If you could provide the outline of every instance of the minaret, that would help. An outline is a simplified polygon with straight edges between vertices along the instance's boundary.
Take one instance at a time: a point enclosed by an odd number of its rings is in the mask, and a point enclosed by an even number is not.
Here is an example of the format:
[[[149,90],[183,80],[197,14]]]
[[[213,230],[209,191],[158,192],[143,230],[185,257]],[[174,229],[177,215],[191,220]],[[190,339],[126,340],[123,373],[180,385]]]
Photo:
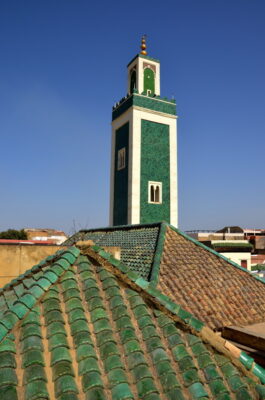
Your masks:
[[[178,209],[177,186],[177,153],[176,102],[160,96],[160,61],[147,56],[146,48],[146,40],[143,36],[141,46],[141,52],[134,57],[127,66],[128,72],[128,83],[127,96],[122,98],[113,108],[112,115],[112,147],[111,168],[110,225],[143,224],[162,221],[166,221],[177,227],[178,223],[177,215]]]

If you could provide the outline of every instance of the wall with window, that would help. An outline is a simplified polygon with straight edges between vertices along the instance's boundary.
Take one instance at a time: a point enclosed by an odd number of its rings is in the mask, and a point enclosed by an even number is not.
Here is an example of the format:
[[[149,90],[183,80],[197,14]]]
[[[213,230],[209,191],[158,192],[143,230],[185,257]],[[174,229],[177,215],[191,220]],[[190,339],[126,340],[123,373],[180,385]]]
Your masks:
[[[169,125],[158,123],[146,120],[141,120],[141,170],[140,207],[140,223],[148,223],[162,221],[162,220],[170,222],[170,168],[169,145]]]
[[[221,254],[227,258],[241,266],[246,269],[251,270],[251,253],[249,252],[245,252],[239,253],[241,252],[237,252],[231,253],[233,252],[222,252],[224,253],[219,253]]]

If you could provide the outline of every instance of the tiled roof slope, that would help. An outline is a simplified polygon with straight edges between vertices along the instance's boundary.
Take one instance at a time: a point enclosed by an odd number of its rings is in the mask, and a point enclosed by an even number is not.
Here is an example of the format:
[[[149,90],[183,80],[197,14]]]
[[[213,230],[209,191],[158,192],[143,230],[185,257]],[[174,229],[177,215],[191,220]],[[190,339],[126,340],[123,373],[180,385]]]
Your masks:
[[[158,283],[158,288],[172,299],[181,305],[187,310],[205,322],[213,329],[218,329],[227,325],[246,325],[261,322],[265,320],[265,284],[254,277],[247,271],[233,265],[220,256],[189,239],[179,232],[168,226],[166,232],[164,247],[161,262]]]
[[[79,250],[71,249],[61,254],[59,258],[34,281],[27,291],[14,304],[12,310],[5,312],[0,326],[6,326],[7,332],[2,338],[0,345],[0,400],[41,400],[48,399],[71,400],[120,400],[131,399],[156,400],[199,399],[238,400],[265,399],[265,387],[257,382],[257,378],[239,366],[236,361],[218,353],[213,347],[203,341],[200,336],[205,328],[188,313],[162,295],[148,283],[109,255],[94,246],[89,258],[82,256],[75,262]],[[11,312],[16,314],[20,320],[10,333],[5,314]],[[253,365],[253,361],[247,356],[244,361],[249,370]],[[265,378],[264,371],[256,365],[254,366],[264,382]],[[172,315],[178,316],[178,324],[173,320]],[[160,304],[162,309],[158,309],[154,303]]]
[[[135,271],[145,279],[149,278],[153,263],[159,233],[161,224],[157,224],[124,226],[87,230],[83,230],[77,233],[64,242],[63,246],[73,245],[80,240],[91,240],[96,244],[100,246],[116,246],[121,248],[121,261],[131,268],[131,270]]]

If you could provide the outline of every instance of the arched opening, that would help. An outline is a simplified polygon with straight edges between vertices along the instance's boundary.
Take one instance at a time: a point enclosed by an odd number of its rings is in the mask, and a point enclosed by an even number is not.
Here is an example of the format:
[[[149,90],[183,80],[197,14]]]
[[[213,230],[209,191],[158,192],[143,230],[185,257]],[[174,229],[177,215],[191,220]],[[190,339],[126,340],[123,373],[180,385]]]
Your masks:
[[[159,186],[156,186],[155,191],[155,200],[154,201],[158,203],[159,201],[160,203],[160,190]]]
[[[144,92],[146,92],[151,95],[153,95],[155,91],[155,75],[154,71],[150,68],[148,68],[148,67],[144,69]]]
[[[135,88],[136,90],[136,70],[134,70],[131,72],[130,85],[130,94],[132,94],[134,90]]]

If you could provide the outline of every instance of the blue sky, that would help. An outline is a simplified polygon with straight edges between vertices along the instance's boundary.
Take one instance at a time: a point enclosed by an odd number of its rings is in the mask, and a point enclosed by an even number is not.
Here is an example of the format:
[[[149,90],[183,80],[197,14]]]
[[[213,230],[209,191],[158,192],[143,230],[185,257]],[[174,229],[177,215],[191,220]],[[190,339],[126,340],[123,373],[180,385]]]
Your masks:
[[[137,1],[132,2],[116,1],[58,0],[32,1],[13,0],[0,2],[0,61],[1,207],[0,230],[27,227],[52,227],[70,232],[75,229],[108,225],[111,106],[126,94],[126,65],[139,51],[140,36],[147,33],[148,55],[161,60],[161,95],[169,97],[176,96],[178,117],[179,217],[181,229],[215,229],[228,225],[239,225],[245,227],[265,227],[265,206],[264,163],[265,141],[265,51],[264,47],[265,29],[265,2],[261,0],[191,0]]]

